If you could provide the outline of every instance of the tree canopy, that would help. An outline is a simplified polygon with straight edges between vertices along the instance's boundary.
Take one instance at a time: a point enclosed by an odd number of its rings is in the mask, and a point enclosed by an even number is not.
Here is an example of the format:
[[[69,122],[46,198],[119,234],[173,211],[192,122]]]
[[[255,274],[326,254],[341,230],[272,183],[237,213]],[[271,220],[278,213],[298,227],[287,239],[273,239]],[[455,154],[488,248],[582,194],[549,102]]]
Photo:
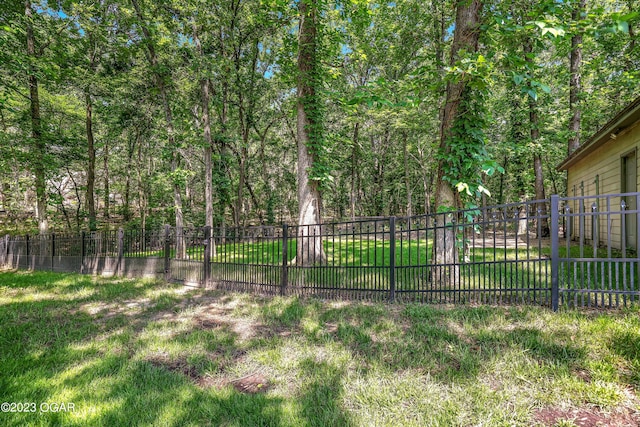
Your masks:
[[[547,193],[565,194],[565,179],[554,166],[640,92],[639,6],[637,0],[477,2],[477,21],[463,26],[459,13],[470,1],[274,0],[150,0],[0,1],[0,229],[15,232],[131,227],[156,228],[165,223],[181,226],[233,226],[301,222],[304,200],[314,200],[319,221],[368,216],[409,215],[436,212],[440,208],[535,199]],[[459,104],[452,113],[446,96],[459,88]],[[473,46],[457,42],[463,27],[473,36]],[[453,190],[444,204],[437,183],[445,182]]]

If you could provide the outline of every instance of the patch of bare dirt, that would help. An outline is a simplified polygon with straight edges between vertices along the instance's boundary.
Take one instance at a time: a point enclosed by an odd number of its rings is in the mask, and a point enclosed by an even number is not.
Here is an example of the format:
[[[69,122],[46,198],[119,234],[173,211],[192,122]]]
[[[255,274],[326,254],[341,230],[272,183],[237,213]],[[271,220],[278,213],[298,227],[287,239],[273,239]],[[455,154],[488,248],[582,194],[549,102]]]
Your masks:
[[[339,328],[337,323],[331,322],[326,322],[325,325],[324,324],[327,333],[332,335],[337,334],[338,328]]]
[[[268,389],[270,385],[268,380],[263,374],[259,373],[253,373],[238,379],[231,381],[230,384],[238,391],[243,393],[252,394],[260,393],[264,392]]]
[[[255,333],[256,337],[266,338],[267,339],[275,337],[288,337],[292,335],[292,327],[288,327],[281,325],[268,325],[260,324],[255,327]]]
[[[636,427],[640,426],[640,414],[632,412],[626,409],[614,412],[606,412],[593,408],[563,409],[550,407],[536,410],[534,414],[534,420],[540,425],[552,427],[563,421],[569,421],[578,427]]]
[[[221,320],[216,320],[211,318],[201,317],[195,317],[194,320],[195,325],[200,329],[205,330],[212,330],[225,328],[228,325],[224,322],[219,321]]]
[[[577,369],[573,371],[573,375],[585,382],[588,383],[592,382],[591,381],[591,377],[589,372],[583,369]]]
[[[270,382],[262,373],[256,372],[247,375],[236,379],[230,379],[222,377],[207,375],[202,375],[195,367],[191,365],[184,358],[172,359],[165,354],[161,353],[148,357],[146,360],[154,366],[176,373],[180,374],[190,379],[198,386],[202,388],[222,388],[230,385],[238,391],[242,393],[253,394],[266,392],[270,386]],[[243,350],[238,350],[231,355],[231,359],[235,362],[243,359],[247,353]],[[213,359],[230,359],[221,353],[213,353],[209,356]],[[224,360],[221,367],[224,368]]]
[[[532,247],[538,247],[539,244],[542,247],[550,247],[550,238],[537,239],[535,234],[519,234],[516,239],[516,235],[511,233],[506,234],[498,232],[494,233],[487,233],[483,235],[475,236],[470,243],[470,246],[474,248],[493,248],[491,247],[509,249],[522,248],[527,244]]]
[[[217,306],[213,303],[203,306],[198,306],[196,312],[188,316],[183,316],[183,320],[191,320],[195,326],[203,330],[222,329],[227,329],[235,334],[240,341],[247,341],[253,338],[257,335],[257,330],[262,326],[259,322],[251,318],[236,317],[232,316],[229,309]]]
[[[181,374],[197,382],[201,376],[194,367],[189,364],[186,360],[182,359],[171,360],[165,355],[159,354],[161,355],[155,355],[147,359],[152,365],[161,368],[177,373]]]

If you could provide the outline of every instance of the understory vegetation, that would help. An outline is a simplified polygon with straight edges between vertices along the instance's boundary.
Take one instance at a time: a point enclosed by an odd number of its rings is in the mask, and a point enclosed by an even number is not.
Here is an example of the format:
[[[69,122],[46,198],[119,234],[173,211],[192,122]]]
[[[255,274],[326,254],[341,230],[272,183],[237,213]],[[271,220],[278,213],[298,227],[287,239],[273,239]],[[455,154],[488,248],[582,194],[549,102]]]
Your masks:
[[[73,412],[0,413],[2,426],[42,425],[211,425],[244,426],[412,425],[419,426],[468,425],[574,426],[591,425],[630,426],[640,424],[640,313],[637,307],[614,311],[562,310],[557,313],[538,307],[395,305],[260,296],[222,292],[149,281],[34,272],[0,272],[0,397],[3,402],[73,402]]]

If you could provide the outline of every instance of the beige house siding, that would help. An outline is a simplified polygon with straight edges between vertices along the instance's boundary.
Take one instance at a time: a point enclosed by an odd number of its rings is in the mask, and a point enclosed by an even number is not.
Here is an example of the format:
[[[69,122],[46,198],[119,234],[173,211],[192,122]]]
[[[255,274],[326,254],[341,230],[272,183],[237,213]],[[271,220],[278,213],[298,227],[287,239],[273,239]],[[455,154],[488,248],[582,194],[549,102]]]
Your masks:
[[[635,151],[636,165],[640,165],[640,125],[640,121],[618,135],[614,139],[610,138],[603,144],[574,164],[568,167],[567,186],[567,196],[590,196],[619,193],[623,192],[622,168],[623,158]],[[611,243],[613,247],[621,247],[621,222],[620,215],[612,215],[611,220]],[[607,219],[604,215],[599,218],[599,243],[607,244]],[[598,207],[599,212],[608,209],[615,211],[620,210],[620,197],[610,199],[611,207],[604,206],[605,202],[601,201],[602,206]],[[585,238],[590,241],[593,234],[593,222],[591,217],[586,217],[584,225],[585,229]],[[579,221],[576,217],[572,222],[572,236],[578,236]],[[590,212],[594,200],[585,200],[583,208],[585,212]],[[572,212],[579,212],[581,204],[577,201],[572,201],[570,205]],[[640,181],[640,169],[637,174],[637,180]],[[637,186],[640,190],[640,182],[637,182]]]

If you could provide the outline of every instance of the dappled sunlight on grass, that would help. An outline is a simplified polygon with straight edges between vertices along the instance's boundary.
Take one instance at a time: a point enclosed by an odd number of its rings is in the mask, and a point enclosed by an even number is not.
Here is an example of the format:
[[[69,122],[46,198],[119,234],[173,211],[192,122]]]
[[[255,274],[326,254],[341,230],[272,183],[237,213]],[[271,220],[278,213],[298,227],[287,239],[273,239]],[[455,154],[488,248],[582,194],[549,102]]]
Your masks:
[[[617,413],[635,419],[640,409],[640,318],[638,308],[615,311],[552,311],[537,307],[394,305],[225,293],[156,282],[41,273],[0,273],[0,324],[0,387],[5,401],[74,402],[75,412],[0,414],[2,425],[239,425],[362,425],[505,425],[528,426],[538,422],[538,410],[594,411],[605,420]]]

